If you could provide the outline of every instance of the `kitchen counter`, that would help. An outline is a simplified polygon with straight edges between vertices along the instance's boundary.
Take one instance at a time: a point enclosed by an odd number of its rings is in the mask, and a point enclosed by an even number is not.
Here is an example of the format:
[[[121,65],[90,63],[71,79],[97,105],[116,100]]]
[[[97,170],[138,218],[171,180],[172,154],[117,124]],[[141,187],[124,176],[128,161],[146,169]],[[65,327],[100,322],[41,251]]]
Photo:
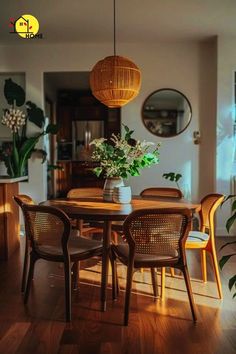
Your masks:
[[[20,182],[28,180],[28,176],[25,176],[13,178],[8,176],[0,176],[0,184],[1,184],[5,183],[3,184],[13,183]]]
[[[15,178],[10,178],[6,176],[0,176],[0,211],[1,209],[0,218],[0,260],[8,260],[15,250],[19,248],[20,242],[20,236],[19,213],[19,208],[13,199],[14,195],[19,194],[19,182],[28,180],[27,176]]]

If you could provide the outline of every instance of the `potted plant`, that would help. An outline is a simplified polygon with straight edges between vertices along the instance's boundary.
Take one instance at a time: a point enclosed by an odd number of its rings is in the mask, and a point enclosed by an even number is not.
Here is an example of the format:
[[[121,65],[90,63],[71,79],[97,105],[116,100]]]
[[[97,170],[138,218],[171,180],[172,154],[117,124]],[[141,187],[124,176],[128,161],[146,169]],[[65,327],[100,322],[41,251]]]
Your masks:
[[[164,178],[171,181],[176,183],[178,189],[181,190],[181,189],[178,182],[182,177],[182,174],[178,173],[170,172],[169,173],[165,173],[161,176]]]
[[[93,147],[92,155],[92,159],[99,163],[99,166],[93,170],[98,177],[102,175],[106,179],[104,187],[104,200],[111,201],[114,187],[124,186],[123,179],[127,179],[129,175],[134,176],[140,176],[140,170],[144,168],[149,167],[159,162],[159,144],[155,145],[153,142],[140,141],[132,138],[134,131],[129,129],[125,124],[124,127],[125,133],[124,137],[113,134],[109,140],[104,138],[95,139],[89,144]]]
[[[226,227],[228,234],[230,231],[230,230],[233,226],[236,220],[236,195],[229,195],[225,200],[224,202],[230,199],[233,199],[233,201],[231,209],[232,214],[228,219],[226,223]],[[222,256],[219,262],[220,268],[223,269],[224,265],[232,258],[230,257],[236,256],[236,252],[234,252]],[[230,290],[231,292],[233,288],[236,289],[236,274],[229,279],[228,284]],[[232,241],[228,242],[221,247],[220,250],[224,249],[226,247],[231,246],[234,244],[236,244],[236,241]],[[236,290],[233,295],[233,298],[236,297]]]
[[[7,126],[11,130],[12,136],[12,145],[7,151],[1,150],[1,159],[4,161],[7,168],[7,172],[10,177],[19,177],[27,174],[27,163],[32,154],[35,150],[35,146],[39,141],[41,137],[47,134],[56,134],[58,130],[57,124],[49,124],[44,129],[45,121],[43,110],[30,101],[26,101],[26,112],[16,107],[22,107],[25,103],[25,93],[24,89],[10,79],[5,80],[4,91],[4,95],[10,107],[5,109],[2,119],[2,124]],[[28,121],[33,123],[42,130],[32,136],[27,136],[27,125]],[[44,163],[46,153],[41,149],[41,154]]]

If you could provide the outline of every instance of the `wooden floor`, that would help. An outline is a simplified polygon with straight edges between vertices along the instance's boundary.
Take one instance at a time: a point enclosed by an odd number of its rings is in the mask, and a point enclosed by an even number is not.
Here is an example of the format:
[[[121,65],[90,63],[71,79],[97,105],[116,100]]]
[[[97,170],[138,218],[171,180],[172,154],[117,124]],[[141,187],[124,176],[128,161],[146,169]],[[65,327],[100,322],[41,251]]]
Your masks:
[[[121,291],[119,301],[111,302],[111,288],[108,289],[108,301],[106,313],[100,313],[100,274],[101,268],[98,259],[82,264],[80,291],[73,292],[72,309],[73,322],[67,325],[64,321],[64,292],[63,269],[57,264],[40,261],[36,265],[36,270],[31,294],[27,307],[23,306],[22,296],[20,292],[20,285],[22,265],[20,251],[12,257],[10,262],[0,263],[0,354],[7,354],[40,354],[51,354],[55,353],[66,354],[79,353],[94,354],[98,353],[147,354],[157,353],[168,354],[182,353],[201,354],[215,353],[224,354],[236,354],[236,302],[228,290],[227,279],[235,273],[236,267],[236,259],[232,260],[225,268],[221,275],[223,284],[224,298],[223,302],[217,299],[217,289],[209,267],[209,283],[203,284],[200,280],[200,267],[197,252],[188,253],[189,266],[195,300],[198,311],[198,322],[195,326],[192,321],[184,283],[181,277],[172,278],[168,275],[166,281],[167,285],[165,301],[153,300],[150,275],[148,271],[135,273],[131,303],[130,322],[128,327],[122,326],[124,298],[124,291]],[[125,282],[125,268],[119,264],[118,269],[121,286],[124,290]],[[219,239],[217,249],[225,240]]]

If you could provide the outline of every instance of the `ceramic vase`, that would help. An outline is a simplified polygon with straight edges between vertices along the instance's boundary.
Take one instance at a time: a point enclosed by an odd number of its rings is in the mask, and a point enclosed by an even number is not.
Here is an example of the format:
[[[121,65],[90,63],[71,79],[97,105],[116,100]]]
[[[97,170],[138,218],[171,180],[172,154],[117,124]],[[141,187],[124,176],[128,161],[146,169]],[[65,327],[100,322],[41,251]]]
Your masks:
[[[130,186],[122,186],[118,187],[115,187],[113,191],[113,200],[115,203],[126,204],[130,203],[132,197],[131,190]]]
[[[125,186],[122,178],[120,177],[110,177],[106,179],[105,182],[103,190],[103,200],[106,201],[112,202],[113,200],[113,191],[115,187]]]

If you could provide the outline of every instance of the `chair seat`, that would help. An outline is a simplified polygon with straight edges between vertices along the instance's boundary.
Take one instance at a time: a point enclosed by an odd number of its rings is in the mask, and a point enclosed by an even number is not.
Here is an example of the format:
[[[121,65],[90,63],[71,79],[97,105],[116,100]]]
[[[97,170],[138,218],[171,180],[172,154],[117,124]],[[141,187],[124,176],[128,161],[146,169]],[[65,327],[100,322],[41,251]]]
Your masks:
[[[91,257],[97,255],[101,255],[102,253],[102,242],[100,241],[94,240],[79,236],[74,236],[74,232],[69,240],[68,245],[68,251],[72,261],[75,259],[83,259],[88,258],[88,254]],[[63,260],[63,256],[62,247],[59,245],[44,245],[40,246],[39,244],[38,249],[40,252],[40,254],[46,257],[48,256],[52,257],[52,255],[59,258],[61,257]]]
[[[175,261],[177,263],[179,259],[178,257],[174,257],[170,255],[156,254],[143,254],[135,252],[134,265],[135,268],[144,267],[148,267],[146,268],[152,267],[153,262],[154,264],[160,263],[160,267],[162,263],[168,264],[170,261],[172,265]],[[129,253],[129,246],[126,244],[121,244],[117,245],[115,245],[111,246],[115,249],[116,256],[117,255],[123,263],[127,265],[128,261]]]
[[[209,235],[206,233],[205,233],[198,231],[190,231],[186,243],[186,248],[204,248],[206,245],[209,239]]]

